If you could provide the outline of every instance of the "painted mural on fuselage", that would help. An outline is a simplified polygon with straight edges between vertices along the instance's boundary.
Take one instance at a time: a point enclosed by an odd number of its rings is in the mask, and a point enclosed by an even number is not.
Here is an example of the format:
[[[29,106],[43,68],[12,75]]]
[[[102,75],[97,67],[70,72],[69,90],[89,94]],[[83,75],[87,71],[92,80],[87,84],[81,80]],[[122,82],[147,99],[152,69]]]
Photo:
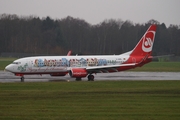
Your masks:
[[[115,56],[99,56],[101,57],[95,56],[82,56],[84,57],[79,56],[57,57],[42,57],[34,58],[33,63],[33,68],[38,68],[49,67],[47,68],[56,67],[80,67],[84,68],[94,66],[102,66],[113,65],[117,65],[121,64],[127,60],[127,57],[124,56],[122,57],[114,55]]]

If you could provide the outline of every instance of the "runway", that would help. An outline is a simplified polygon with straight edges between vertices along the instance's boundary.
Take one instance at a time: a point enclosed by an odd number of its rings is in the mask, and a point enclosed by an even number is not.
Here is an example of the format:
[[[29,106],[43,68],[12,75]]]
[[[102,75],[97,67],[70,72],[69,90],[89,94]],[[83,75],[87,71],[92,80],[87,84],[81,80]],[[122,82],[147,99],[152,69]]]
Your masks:
[[[180,80],[180,72],[132,72],[126,71],[124,72],[106,73],[101,73],[94,75],[95,77],[95,81],[102,81],[115,80],[119,81],[120,80]],[[75,81],[75,78],[71,78],[69,75],[56,77],[52,77],[49,75],[25,75],[25,82],[49,82],[57,81],[55,82],[64,81]],[[9,72],[4,71],[0,71],[0,83],[11,82],[20,82],[20,77],[18,76],[14,76],[14,74]],[[87,81],[87,78],[82,78],[82,81]]]

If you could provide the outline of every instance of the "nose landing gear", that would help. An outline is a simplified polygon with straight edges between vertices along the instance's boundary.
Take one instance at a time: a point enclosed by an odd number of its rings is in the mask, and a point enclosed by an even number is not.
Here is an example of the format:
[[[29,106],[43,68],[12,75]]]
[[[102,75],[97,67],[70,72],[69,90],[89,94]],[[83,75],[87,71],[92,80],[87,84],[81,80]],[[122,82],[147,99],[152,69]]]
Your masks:
[[[24,82],[24,76],[21,76],[21,82]]]
[[[20,77],[22,83],[23,81],[24,83],[24,78],[25,80],[24,75],[25,74],[15,73],[15,76],[20,76],[21,78]]]

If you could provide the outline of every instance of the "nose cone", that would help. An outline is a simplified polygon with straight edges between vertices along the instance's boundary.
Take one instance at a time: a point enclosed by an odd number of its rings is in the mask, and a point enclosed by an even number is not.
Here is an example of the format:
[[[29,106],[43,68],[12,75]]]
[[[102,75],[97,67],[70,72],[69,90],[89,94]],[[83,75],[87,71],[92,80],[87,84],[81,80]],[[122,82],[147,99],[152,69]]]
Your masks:
[[[13,66],[11,64],[5,67],[5,71],[13,72]]]

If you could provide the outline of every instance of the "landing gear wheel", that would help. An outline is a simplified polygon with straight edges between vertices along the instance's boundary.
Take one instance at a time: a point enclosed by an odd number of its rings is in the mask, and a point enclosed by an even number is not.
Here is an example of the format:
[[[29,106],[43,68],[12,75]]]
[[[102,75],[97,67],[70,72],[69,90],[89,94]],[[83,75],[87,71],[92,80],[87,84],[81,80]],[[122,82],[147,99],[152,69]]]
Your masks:
[[[82,79],[78,77],[77,79],[76,77],[76,81],[81,81]]]
[[[88,75],[88,81],[94,81],[94,75]]]
[[[21,77],[21,82],[24,82],[24,76]]]

